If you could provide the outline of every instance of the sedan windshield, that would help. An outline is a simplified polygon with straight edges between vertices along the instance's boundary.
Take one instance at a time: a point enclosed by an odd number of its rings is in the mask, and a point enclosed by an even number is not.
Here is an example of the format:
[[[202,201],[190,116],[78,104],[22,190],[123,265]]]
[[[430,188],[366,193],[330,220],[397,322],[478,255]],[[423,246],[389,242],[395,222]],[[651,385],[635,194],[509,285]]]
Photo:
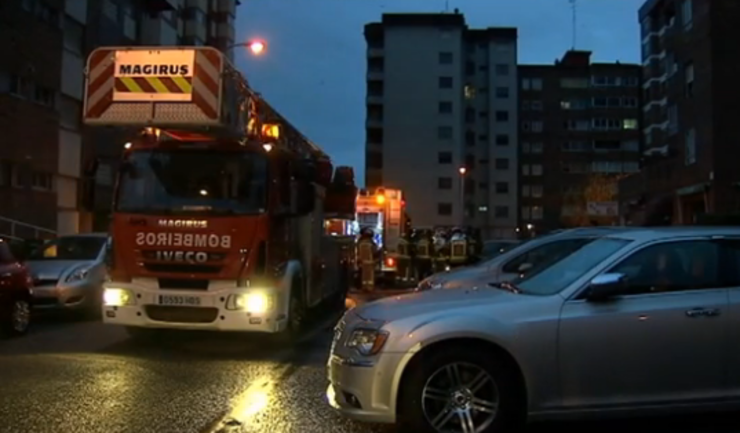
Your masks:
[[[103,247],[107,241],[107,237],[89,236],[69,236],[55,239],[44,244],[41,247],[30,254],[29,260],[64,260],[81,261],[96,260],[99,256]]]
[[[206,149],[171,149],[167,150],[142,150],[132,152],[121,170],[117,196],[117,210],[121,212],[165,214],[172,213],[196,213],[201,212],[239,214],[261,213],[265,211],[267,192],[267,160],[264,155],[248,152],[219,152]]]
[[[585,243],[569,255],[563,257],[553,263],[551,262],[532,270],[525,275],[511,282],[524,293],[536,295],[548,295],[559,293],[596,266],[602,261],[630,243],[628,240],[612,238],[599,238]]]

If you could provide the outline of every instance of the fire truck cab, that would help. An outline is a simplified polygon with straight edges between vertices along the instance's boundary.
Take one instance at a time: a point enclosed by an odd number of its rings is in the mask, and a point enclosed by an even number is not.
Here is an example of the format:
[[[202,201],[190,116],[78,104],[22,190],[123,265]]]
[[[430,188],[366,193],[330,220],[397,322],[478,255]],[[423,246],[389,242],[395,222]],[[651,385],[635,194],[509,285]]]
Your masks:
[[[104,284],[103,322],[127,327],[134,336],[150,335],[152,330],[167,329],[257,332],[293,335],[300,329],[309,310],[328,302],[342,309],[350,281],[351,265],[342,260],[342,245],[325,233],[324,213],[338,214],[330,206],[353,207],[356,188],[343,176],[336,176],[330,157],[300,133],[252,89],[222,53],[209,47],[106,47],[95,50],[88,59],[84,119],[88,125],[124,127],[133,134],[122,150],[115,191],[108,258],[108,281]],[[337,173],[346,173],[347,168],[337,167]]]

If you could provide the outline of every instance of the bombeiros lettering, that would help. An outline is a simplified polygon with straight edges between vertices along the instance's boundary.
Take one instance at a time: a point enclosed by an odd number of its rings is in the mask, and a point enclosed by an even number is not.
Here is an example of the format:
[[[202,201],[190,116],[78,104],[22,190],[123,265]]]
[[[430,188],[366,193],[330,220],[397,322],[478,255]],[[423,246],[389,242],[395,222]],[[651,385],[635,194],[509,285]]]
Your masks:
[[[166,233],[144,232],[138,232],[135,237],[135,241],[138,246],[176,247],[214,248],[230,249],[232,244],[232,237],[229,235],[205,234],[185,233]]]
[[[209,257],[208,253],[204,252],[182,251],[156,251],[155,256],[156,260],[161,261],[190,262],[188,263],[204,263],[208,261]]]
[[[190,74],[190,67],[186,64],[158,64],[146,65],[122,64],[118,66],[118,74],[122,76],[132,75],[143,76],[185,76]]]

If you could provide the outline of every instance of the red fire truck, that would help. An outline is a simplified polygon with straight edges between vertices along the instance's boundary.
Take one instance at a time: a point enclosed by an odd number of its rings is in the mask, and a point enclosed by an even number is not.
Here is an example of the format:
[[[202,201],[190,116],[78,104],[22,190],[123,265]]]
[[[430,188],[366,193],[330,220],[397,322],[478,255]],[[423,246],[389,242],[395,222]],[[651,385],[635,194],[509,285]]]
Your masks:
[[[133,137],[122,146],[122,157],[116,183],[109,252],[109,278],[104,287],[103,322],[127,327],[133,336],[148,337],[160,329],[262,332],[291,336],[300,330],[310,309],[329,303],[342,308],[350,280],[351,264],[337,241],[324,233],[324,214],[352,216],[356,191],[352,169],[338,166],[336,174],[329,156],[300,133],[256,93],[222,53],[209,47],[107,47],[94,50],[87,62],[84,119],[87,125],[129,128]]]

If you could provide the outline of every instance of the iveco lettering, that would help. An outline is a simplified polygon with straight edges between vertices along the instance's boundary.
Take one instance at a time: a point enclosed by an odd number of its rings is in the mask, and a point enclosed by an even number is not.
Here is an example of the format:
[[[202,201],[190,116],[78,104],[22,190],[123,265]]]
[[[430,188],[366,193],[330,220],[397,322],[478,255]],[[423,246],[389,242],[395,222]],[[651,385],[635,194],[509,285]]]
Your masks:
[[[103,294],[103,319],[106,324],[124,326],[134,338],[148,338],[162,330],[236,331],[272,334],[288,342],[302,329],[307,313],[317,306],[329,305],[333,315],[343,308],[352,272],[350,254],[342,240],[323,231],[328,219],[353,220],[356,191],[352,169],[334,166],[328,154],[304,137],[253,90],[222,52],[210,47],[154,48],[99,48],[89,56],[84,121],[90,126],[139,128],[139,133],[122,147],[111,228],[112,242],[107,254],[108,275]]]

